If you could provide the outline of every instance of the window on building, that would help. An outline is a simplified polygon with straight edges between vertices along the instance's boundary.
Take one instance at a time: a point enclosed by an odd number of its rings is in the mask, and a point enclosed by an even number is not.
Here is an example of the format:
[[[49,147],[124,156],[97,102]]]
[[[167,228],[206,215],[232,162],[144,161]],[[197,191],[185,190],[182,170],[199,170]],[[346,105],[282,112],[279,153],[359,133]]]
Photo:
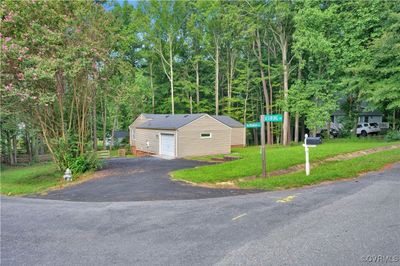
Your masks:
[[[212,138],[212,134],[210,133],[201,133],[200,136],[202,139],[211,138]]]

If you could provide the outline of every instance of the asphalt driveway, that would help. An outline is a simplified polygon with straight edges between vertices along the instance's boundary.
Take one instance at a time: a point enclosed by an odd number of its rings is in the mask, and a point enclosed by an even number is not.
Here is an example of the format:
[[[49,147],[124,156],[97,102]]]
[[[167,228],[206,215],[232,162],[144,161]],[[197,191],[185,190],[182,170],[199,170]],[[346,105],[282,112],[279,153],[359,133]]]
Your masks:
[[[107,160],[103,168],[95,173],[95,178],[89,181],[60,190],[51,191],[46,195],[35,195],[30,197],[73,201],[96,202],[139,201],[198,199],[240,195],[258,192],[257,190],[221,189],[215,189],[191,186],[183,182],[173,181],[169,177],[168,173],[174,170],[194,167],[207,164],[206,162],[201,162],[181,159],[169,160],[153,157],[144,157],[140,158],[118,158]]]

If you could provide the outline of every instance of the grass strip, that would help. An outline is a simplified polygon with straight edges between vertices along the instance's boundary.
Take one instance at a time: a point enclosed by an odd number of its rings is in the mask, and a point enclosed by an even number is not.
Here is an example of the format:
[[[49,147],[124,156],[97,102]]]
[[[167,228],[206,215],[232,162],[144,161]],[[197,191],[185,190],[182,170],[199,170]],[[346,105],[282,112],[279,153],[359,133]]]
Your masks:
[[[238,148],[231,150],[237,153],[242,159],[225,163],[202,166],[195,168],[178,170],[171,173],[172,178],[179,180],[184,180],[196,183],[212,183],[228,181],[250,176],[260,176],[262,171],[261,166],[260,146],[252,146],[254,147]],[[336,140],[327,142],[315,148],[310,148],[310,161],[313,162],[319,161],[336,155],[358,151],[383,146],[387,146],[395,144],[377,140],[348,140]],[[286,169],[292,166],[304,163],[304,147],[298,145],[287,147],[277,146],[267,147],[267,172],[274,171],[280,169]]]
[[[54,163],[43,163],[29,166],[7,167],[1,171],[0,186],[0,193],[7,195],[20,195],[34,193],[38,192],[43,191],[51,187],[58,185],[62,180],[63,173],[59,171]]]
[[[355,177],[365,172],[378,170],[389,163],[400,162],[400,149],[394,149],[363,156],[348,160],[342,161],[336,161],[326,162],[312,169],[310,175],[306,176],[304,171],[278,176],[270,177],[265,179],[261,178],[249,181],[238,182],[239,187],[244,188],[253,188],[269,190],[279,190],[299,187],[316,184],[326,181],[331,181]]]

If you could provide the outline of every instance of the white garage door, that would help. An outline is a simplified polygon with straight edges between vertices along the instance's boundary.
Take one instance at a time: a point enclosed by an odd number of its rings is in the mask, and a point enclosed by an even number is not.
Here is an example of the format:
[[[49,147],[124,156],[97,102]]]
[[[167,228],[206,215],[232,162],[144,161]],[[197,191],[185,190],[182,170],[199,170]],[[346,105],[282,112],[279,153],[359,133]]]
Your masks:
[[[161,141],[160,146],[160,155],[164,155],[171,156],[175,157],[175,135],[171,134],[161,134],[160,141]]]

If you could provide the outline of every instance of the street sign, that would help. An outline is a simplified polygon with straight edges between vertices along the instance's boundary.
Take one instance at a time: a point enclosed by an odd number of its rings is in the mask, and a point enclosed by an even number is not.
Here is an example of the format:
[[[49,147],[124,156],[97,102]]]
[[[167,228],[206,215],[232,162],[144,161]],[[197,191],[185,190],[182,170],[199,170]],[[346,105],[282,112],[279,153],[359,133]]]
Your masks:
[[[264,116],[265,122],[282,122],[283,120],[283,118],[281,114],[273,114],[269,115],[266,115]]]
[[[260,128],[261,126],[261,122],[252,122],[250,123],[246,123],[245,126],[247,128]]]

